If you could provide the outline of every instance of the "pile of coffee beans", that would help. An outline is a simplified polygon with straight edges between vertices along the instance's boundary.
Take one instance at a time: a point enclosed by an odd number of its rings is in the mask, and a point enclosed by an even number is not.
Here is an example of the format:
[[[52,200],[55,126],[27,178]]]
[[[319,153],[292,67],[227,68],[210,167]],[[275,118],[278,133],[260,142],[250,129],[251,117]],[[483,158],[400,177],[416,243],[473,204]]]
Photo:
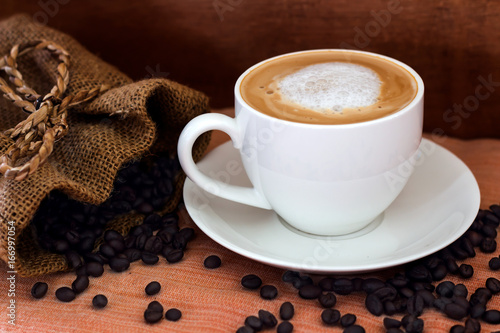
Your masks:
[[[356,324],[356,314],[342,314],[335,308],[337,297],[354,293],[365,293],[365,308],[375,316],[385,316],[382,323],[388,332],[423,332],[425,324],[420,316],[428,309],[434,309],[455,320],[465,320],[464,325],[454,325],[449,332],[481,332],[481,321],[492,324],[500,324],[500,310],[488,308],[488,301],[495,295],[500,294],[500,280],[494,276],[487,279],[485,285],[478,288],[473,292],[469,292],[464,284],[457,284],[443,279],[450,274],[467,280],[474,276],[474,270],[472,266],[461,261],[475,256],[477,250],[486,253],[494,253],[497,248],[496,238],[500,220],[500,205],[492,205],[489,210],[480,210],[476,218],[467,232],[461,237],[449,246],[434,254],[406,265],[405,270],[384,281],[376,278],[352,278],[329,276],[324,277],[315,283],[310,276],[293,271],[287,271],[282,275],[282,280],[297,289],[298,296],[307,300],[317,300],[318,305],[324,309],[320,316],[325,326],[337,325],[343,328],[345,332],[365,332],[363,328]],[[242,277],[241,284],[246,289],[259,289],[262,284],[262,279],[253,273]],[[255,316],[249,316],[238,332],[257,332],[265,326],[259,326]],[[491,258],[489,266],[492,271],[500,269],[500,256]],[[280,308],[288,308],[293,313],[293,305],[289,301]],[[400,316],[401,320],[391,318],[391,316]],[[292,317],[286,315],[282,319],[287,320]]]
[[[50,193],[40,206],[32,222],[36,232],[38,242],[42,248],[52,252],[64,255],[69,266],[75,273],[76,277],[71,286],[60,287],[55,292],[56,298],[63,302],[70,302],[87,289],[90,283],[89,277],[98,278],[104,273],[106,265],[116,272],[122,272],[129,269],[131,263],[140,260],[146,265],[154,265],[158,263],[161,255],[170,264],[181,261],[188,243],[194,236],[194,228],[179,228],[177,212],[169,213],[162,216],[154,213],[167,203],[174,190],[174,180],[180,169],[177,159],[173,159],[165,155],[158,155],[153,157],[132,163],[118,172],[112,195],[102,205],[89,205],[71,199],[63,193],[56,191]],[[126,236],[109,228],[108,223],[118,216],[135,212],[145,216],[141,224],[131,228]],[[33,297],[39,299],[46,295],[49,287],[46,283],[38,282],[33,285],[31,293]],[[146,322],[153,322],[158,315],[158,306],[154,302],[144,315]],[[162,287],[156,280],[146,286],[145,291],[147,295],[156,295]],[[104,308],[108,301],[105,295],[96,295],[92,301],[94,308]],[[168,320],[178,320],[181,312],[176,309],[170,309]],[[162,307],[160,318],[164,316]]]

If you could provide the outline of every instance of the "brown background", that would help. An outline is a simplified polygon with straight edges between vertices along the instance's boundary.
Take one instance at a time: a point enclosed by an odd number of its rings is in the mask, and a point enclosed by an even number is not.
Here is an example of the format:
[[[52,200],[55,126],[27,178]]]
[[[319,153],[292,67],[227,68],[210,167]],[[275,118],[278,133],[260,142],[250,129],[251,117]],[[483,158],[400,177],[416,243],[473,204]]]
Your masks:
[[[136,80],[153,76],[165,76],[205,92],[211,99],[211,105],[216,108],[231,106],[233,85],[239,74],[256,62],[275,55],[303,49],[348,47],[385,54],[407,63],[420,73],[426,85],[426,109],[425,130],[443,129],[446,134],[463,138],[484,137],[500,137],[499,87],[487,98],[460,114],[448,112],[454,105],[461,106],[466,101],[473,103],[479,76],[500,82],[500,65],[498,61],[500,50],[500,2],[484,0],[469,1],[449,0],[314,0],[149,0],[145,1],[51,0],[32,1],[0,0],[0,19],[19,12],[26,12],[37,22],[51,26],[70,34],[92,51]]]

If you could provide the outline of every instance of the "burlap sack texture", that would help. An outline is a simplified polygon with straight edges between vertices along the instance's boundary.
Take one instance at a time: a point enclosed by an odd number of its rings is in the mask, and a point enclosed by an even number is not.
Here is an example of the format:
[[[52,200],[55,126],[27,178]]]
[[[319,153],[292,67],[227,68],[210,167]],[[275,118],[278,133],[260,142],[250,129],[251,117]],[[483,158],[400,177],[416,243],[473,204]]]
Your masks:
[[[166,79],[153,79],[134,82],[120,71],[89,52],[76,41],[67,35],[49,28],[36,25],[28,16],[16,15],[0,23],[0,56],[6,54],[14,44],[41,39],[51,40],[65,48],[71,56],[70,81],[67,93],[72,94],[82,89],[89,89],[105,84],[114,87],[87,105],[69,110],[68,115],[69,133],[55,144],[54,150],[47,162],[32,175],[23,181],[0,179],[0,258],[7,263],[7,232],[8,222],[13,221],[15,226],[15,244],[16,250],[15,269],[21,276],[32,276],[66,270],[67,266],[63,256],[44,251],[37,244],[29,224],[41,202],[51,190],[60,190],[76,200],[93,204],[99,204],[106,200],[112,191],[112,185],[118,170],[126,162],[160,151],[175,152],[178,136],[186,123],[195,116],[209,111],[208,99],[204,94]],[[55,82],[55,62],[47,53],[41,50],[20,56],[18,60],[19,68],[27,83],[40,94],[48,93]],[[0,132],[13,127],[27,116],[23,111],[0,97]],[[132,213],[111,222],[116,230],[125,232],[142,217]],[[162,212],[169,211],[176,207],[180,199],[184,175],[179,175],[174,196]],[[197,143],[193,151],[194,158],[199,160],[208,144],[210,135],[205,135]],[[0,155],[4,153],[12,143],[11,139],[0,133]],[[109,115],[117,111],[123,111],[122,115]]]

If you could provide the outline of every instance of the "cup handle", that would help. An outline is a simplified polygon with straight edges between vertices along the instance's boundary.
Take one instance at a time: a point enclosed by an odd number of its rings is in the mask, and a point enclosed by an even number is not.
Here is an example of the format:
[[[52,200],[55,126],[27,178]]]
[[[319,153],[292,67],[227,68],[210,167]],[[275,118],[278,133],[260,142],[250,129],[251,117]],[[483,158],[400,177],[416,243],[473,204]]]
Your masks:
[[[192,150],[194,143],[199,136],[204,133],[211,130],[219,130],[227,133],[230,137],[235,148],[241,149],[242,141],[239,129],[235,119],[221,114],[212,113],[200,115],[190,121],[183,130],[179,138],[178,145],[178,155],[181,166],[188,177],[196,184],[204,190],[214,195],[233,201],[264,209],[272,209],[267,199],[253,187],[245,187],[228,184],[212,178],[202,173],[196,165],[192,157]]]

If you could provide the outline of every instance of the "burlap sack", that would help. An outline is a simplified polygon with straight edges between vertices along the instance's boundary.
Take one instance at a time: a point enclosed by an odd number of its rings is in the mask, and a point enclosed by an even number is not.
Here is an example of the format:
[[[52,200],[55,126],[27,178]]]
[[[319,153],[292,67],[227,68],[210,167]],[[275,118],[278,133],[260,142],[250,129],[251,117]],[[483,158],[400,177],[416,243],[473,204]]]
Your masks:
[[[0,179],[0,258],[7,262],[8,226],[14,225],[16,255],[13,268],[22,276],[38,275],[67,269],[64,257],[42,250],[37,244],[29,224],[41,202],[51,190],[58,189],[74,199],[87,203],[98,204],[106,200],[110,194],[117,171],[125,162],[159,151],[175,152],[178,135],[186,123],[195,116],[209,111],[208,100],[204,94],[165,79],[153,79],[136,82],[89,52],[71,37],[50,28],[38,26],[27,16],[17,15],[0,23],[0,56],[7,54],[13,45],[39,39],[51,40],[65,48],[71,56],[70,81],[67,93],[73,94],[83,89],[90,89],[107,83],[112,89],[84,106],[72,108],[68,113],[69,133],[56,143],[54,149],[47,162],[32,175],[23,181]],[[41,50],[21,55],[18,60],[19,69],[28,85],[41,94],[49,92],[55,81],[56,62],[46,53]],[[0,97],[0,132],[11,128],[28,116],[23,111]],[[137,215],[130,214],[113,221],[113,225],[124,232],[137,220]],[[172,210],[179,202],[184,175],[179,175],[176,186],[176,193],[163,211]],[[196,145],[193,152],[195,159],[201,158],[210,138],[206,134]],[[0,133],[0,156],[13,143],[11,139]],[[119,110],[124,111],[122,115],[109,115]]]

